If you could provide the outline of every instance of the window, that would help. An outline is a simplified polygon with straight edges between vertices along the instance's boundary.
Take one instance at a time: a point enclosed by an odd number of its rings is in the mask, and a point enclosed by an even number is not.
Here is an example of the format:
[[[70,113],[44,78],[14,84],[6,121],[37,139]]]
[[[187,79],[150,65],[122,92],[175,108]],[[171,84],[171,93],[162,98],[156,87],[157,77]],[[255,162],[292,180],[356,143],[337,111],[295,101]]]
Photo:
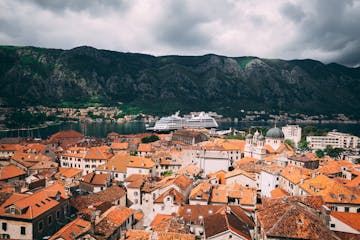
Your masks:
[[[8,223],[4,222],[2,224],[2,230],[7,231],[7,224]]]
[[[330,226],[331,228],[335,228],[335,224],[331,224]]]
[[[51,225],[52,223],[52,215],[48,216],[48,225]]]
[[[56,213],[56,218],[59,219],[60,217],[60,211],[59,209]]]
[[[345,207],[345,212],[349,212],[349,207]]]
[[[43,230],[43,221],[40,221],[38,224],[38,230],[41,231]]]
[[[21,235],[25,235],[26,233],[26,227],[21,226],[20,230],[21,234]]]
[[[357,211],[357,213],[360,213],[360,208],[358,208]]]
[[[134,196],[138,196],[138,192],[136,192],[138,191],[134,192]]]

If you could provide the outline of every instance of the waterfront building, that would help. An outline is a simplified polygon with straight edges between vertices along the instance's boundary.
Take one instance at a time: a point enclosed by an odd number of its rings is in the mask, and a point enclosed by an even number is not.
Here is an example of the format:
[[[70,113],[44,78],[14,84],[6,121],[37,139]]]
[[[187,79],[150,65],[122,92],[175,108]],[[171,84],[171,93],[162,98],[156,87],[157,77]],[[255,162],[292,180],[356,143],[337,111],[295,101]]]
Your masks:
[[[359,137],[345,133],[338,132],[334,130],[330,132],[325,136],[307,136],[306,141],[309,142],[309,147],[312,149],[324,149],[328,146],[330,146],[334,148],[355,149],[359,147]]]

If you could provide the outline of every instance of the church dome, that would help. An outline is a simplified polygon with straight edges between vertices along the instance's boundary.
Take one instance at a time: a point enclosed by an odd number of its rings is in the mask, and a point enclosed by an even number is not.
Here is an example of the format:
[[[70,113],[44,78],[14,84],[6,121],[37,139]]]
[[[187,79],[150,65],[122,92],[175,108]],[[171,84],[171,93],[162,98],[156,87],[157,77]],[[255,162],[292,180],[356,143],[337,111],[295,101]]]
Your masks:
[[[249,134],[246,135],[246,139],[252,139],[253,137],[253,135],[249,133]]]
[[[259,141],[264,141],[265,139],[265,137],[261,134],[258,138]]]
[[[266,138],[284,138],[284,135],[281,129],[276,127],[269,129],[266,134]]]

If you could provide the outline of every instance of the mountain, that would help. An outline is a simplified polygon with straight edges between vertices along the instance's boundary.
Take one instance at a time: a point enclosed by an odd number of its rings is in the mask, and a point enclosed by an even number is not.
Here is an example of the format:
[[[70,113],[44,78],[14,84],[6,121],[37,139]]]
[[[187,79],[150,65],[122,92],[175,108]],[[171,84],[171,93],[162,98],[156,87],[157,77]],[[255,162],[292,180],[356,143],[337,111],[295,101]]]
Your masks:
[[[292,60],[264,59],[256,57],[229,57],[213,55],[195,56],[168,56],[156,57],[149,55],[100,50],[87,46],[66,50],[28,47],[0,46],[0,104],[11,106],[36,105],[40,104],[54,106],[69,102],[76,104],[94,101],[110,104],[120,102],[137,106],[147,112],[160,113],[169,113],[178,110],[186,111],[197,110],[211,110],[235,117],[242,109],[312,113],[335,113],[360,114],[360,68],[350,68],[335,63],[327,64],[312,60]]]

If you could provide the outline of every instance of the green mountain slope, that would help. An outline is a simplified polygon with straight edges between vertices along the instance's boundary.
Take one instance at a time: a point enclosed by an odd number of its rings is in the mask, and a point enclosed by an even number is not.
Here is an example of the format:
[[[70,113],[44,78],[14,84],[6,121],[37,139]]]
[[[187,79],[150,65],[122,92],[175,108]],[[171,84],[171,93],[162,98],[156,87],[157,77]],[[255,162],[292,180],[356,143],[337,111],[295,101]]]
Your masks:
[[[244,57],[231,58],[223,56],[210,55],[200,56],[170,56],[156,57],[148,55],[98,50],[91,47],[80,47],[69,50],[50,49],[26,47],[1,46],[0,51],[0,104],[14,106],[42,104],[54,106],[66,102],[77,103],[95,101],[111,104],[118,102],[129,103],[148,112],[159,113],[167,113],[179,110],[212,110],[235,117],[241,109],[266,110],[312,113],[337,113],[360,114],[360,68],[350,68],[337,64],[325,64],[312,60],[294,60],[290,61]]]

